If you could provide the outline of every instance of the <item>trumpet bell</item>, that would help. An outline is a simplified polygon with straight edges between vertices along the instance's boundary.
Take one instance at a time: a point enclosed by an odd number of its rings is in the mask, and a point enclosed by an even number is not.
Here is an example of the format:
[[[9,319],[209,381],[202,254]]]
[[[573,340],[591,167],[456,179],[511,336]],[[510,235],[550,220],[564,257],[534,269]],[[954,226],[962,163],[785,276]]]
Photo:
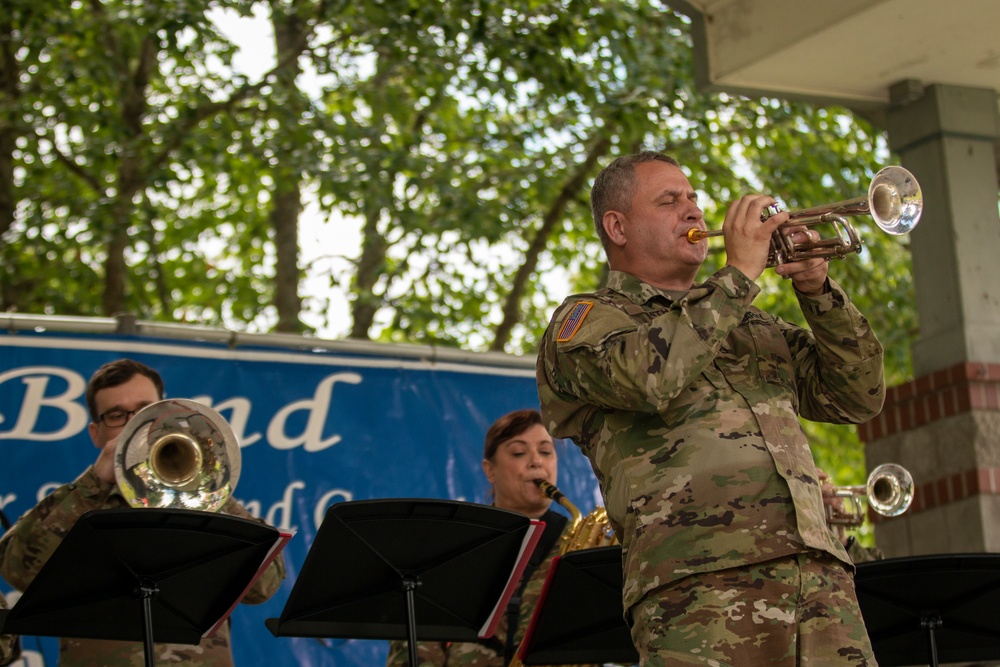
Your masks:
[[[867,501],[868,507],[877,514],[887,517],[896,517],[906,512],[912,503],[914,496],[914,486],[912,476],[906,468],[894,463],[887,463],[878,466],[871,472],[864,486],[834,486],[830,495],[841,500],[841,504],[825,503],[827,512],[827,522],[832,525],[851,526],[860,526],[865,518],[864,505],[862,501]]]
[[[136,413],[123,429],[116,446],[114,465],[116,479],[121,493],[131,506],[217,511],[227,501],[237,485],[241,470],[241,455],[237,439],[229,424],[216,412],[207,406],[188,399],[169,399],[150,404]]]
[[[867,493],[869,504],[874,511],[881,515],[888,517],[894,517],[903,514],[911,505],[914,493],[913,481],[909,471],[897,464],[887,463],[874,468],[867,481]]]
[[[921,190],[918,182],[907,169],[897,166],[888,166],[876,173],[870,184],[867,200],[871,216],[878,227],[885,232],[892,235],[900,235],[910,232],[918,223],[922,213],[923,203]]]

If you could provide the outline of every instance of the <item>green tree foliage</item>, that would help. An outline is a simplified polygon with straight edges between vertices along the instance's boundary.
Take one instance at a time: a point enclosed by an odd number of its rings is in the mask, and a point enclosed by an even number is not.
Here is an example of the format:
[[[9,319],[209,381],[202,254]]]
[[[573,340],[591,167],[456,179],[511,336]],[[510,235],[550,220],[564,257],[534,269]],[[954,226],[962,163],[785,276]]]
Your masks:
[[[324,250],[351,258],[351,269],[326,278],[350,296],[349,337],[531,353],[554,305],[570,292],[599,287],[607,270],[589,212],[588,187],[598,169],[615,156],[641,148],[668,151],[684,165],[700,196],[710,226],[719,226],[728,202],[747,190],[773,193],[794,209],[863,195],[876,167],[890,161],[882,133],[844,109],[704,93],[695,88],[688,21],[656,2],[644,0],[468,0],[347,2],[343,0],[8,0],[0,12],[0,299],[3,310],[107,316],[124,310],[145,318],[257,330],[304,331],[305,314],[323,317],[328,296],[303,291],[299,224],[307,200],[328,219]],[[834,263],[830,272],[856,299],[886,344],[890,385],[910,377],[909,349],[916,327],[907,243],[858,220],[866,245],[863,255]],[[237,49],[212,20],[221,13],[263,17],[271,28],[274,68],[251,79],[233,65]],[[809,425],[823,464],[838,482],[856,483],[862,452],[852,430]],[[793,322],[800,317],[790,286],[766,271],[758,304]],[[361,227],[360,248],[343,245],[345,220]],[[721,244],[714,244],[705,272],[725,262]]]

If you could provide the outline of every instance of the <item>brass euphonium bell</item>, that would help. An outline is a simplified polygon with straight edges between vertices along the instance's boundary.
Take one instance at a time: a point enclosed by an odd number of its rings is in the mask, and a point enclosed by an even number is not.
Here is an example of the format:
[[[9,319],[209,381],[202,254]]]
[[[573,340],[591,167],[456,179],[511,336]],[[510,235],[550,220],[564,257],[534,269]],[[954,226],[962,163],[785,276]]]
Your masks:
[[[222,507],[235,489],[241,472],[241,453],[237,439],[230,425],[215,411],[203,404],[187,399],[166,399],[141,408],[127,423],[117,441],[114,462],[115,477],[121,493],[131,506],[198,510],[214,512]]]

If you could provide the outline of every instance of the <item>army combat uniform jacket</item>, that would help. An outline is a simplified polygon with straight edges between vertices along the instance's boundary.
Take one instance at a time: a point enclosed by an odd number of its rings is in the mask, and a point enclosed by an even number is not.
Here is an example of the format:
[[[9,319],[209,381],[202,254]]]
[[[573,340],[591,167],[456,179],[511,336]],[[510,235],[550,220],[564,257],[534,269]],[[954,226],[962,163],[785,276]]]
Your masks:
[[[554,437],[571,438],[587,455],[600,482],[610,520],[623,546],[624,605],[627,610],[651,591],[691,574],[756,563],[812,549],[828,553],[851,568],[849,556],[827,528],[818,474],[798,416],[815,421],[850,424],[865,421],[879,413],[884,396],[882,348],[866,321],[832,279],[825,293],[816,297],[798,296],[809,330],[786,323],[750,305],[760,288],[737,269],[728,266],[688,291],[662,291],[623,272],[611,272],[606,290],[569,298],[556,310],[539,350],[537,377],[544,424]]]
[[[19,657],[20,652],[19,645],[19,639],[17,636],[8,634],[0,634],[0,665],[8,665]],[[6,599],[0,593],[0,609],[8,609]]]
[[[114,485],[102,482],[90,466],[72,483],[59,487],[25,515],[0,538],[0,576],[22,592],[29,585],[75,523],[86,512],[99,509],[116,509],[130,507]],[[59,664],[63,667],[142,667],[145,663],[142,642],[61,638]],[[156,663],[184,667],[190,666],[229,667],[233,665],[229,624],[225,623],[213,637],[206,638],[198,645],[154,644]],[[278,589],[285,576],[284,558],[279,554],[254,584],[241,602],[258,605],[270,598]],[[220,511],[226,514],[252,519],[252,515],[235,500],[230,499]]]

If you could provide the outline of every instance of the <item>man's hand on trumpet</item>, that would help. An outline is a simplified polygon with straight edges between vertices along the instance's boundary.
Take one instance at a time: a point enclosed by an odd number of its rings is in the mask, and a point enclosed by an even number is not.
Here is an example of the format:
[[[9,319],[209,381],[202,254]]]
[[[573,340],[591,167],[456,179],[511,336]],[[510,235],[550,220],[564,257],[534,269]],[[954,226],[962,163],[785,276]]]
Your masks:
[[[835,488],[829,475],[822,468],[817,468],[825,510],[828,518],[833,517],[842,517],[848,512],[844,504],[844,499],[835,494]],[[835,534],[843,545],[847,546],[848,536],[846,526],[839,524],[827,524]]]
[[[807,296],[818,296],[826,290],[829,261],[823,258],[813,258],[782,264],[775,267],[775,271],[783,277],[791,279],[797,291]],[[820,237],[820,233],[807,227],[788,227],[780,230],[782,234],[789,236],[792,242],[797,244],[818,241]]]
[[[114,437],[105,444],[100,450],[99,455],[94,464],[94,472],[102,481],[108,484],[116,484],[114,465],[116,450],[117,437]]]
[[[762,221],[761,217],[764,209],[776,203],[775,199],[767,195],[751,194],[743,196],[729,205],[722,228],[727,256],[727,265],[738,269],[751,280],[755,280],[767,267],[772,234],[788,219],[788,213],[783,211],[773,215]]]
[[[787,235],[794,244],[807,243],[819,240],[819,233],[805,226],[781,228],[781,224],[788,223],[789,213],[785,211],[775,213],[761,220],[763,211],[776,204],[776,200],[768,195],[753,194],[744,196],[730,204],[722,228],[727,254],[727,264],[738,269],[754,281],[768,265],[772,237],[775,232]],[[792,280],[797,291],[808,296],[816,296],[825,292],[829,264],[825,258],[813,258],[779,265],[774,269],[779,275]]]

